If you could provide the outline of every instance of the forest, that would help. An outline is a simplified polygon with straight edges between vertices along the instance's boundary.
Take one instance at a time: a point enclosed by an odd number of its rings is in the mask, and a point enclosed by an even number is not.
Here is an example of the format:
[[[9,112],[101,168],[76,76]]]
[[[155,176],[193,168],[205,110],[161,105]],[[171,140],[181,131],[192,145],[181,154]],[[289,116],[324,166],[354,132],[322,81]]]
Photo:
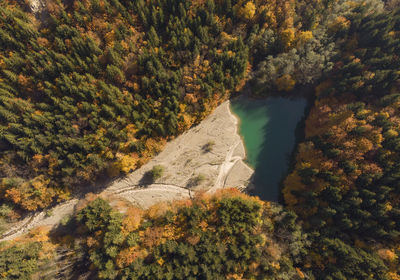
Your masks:
[[[1,159],[0,164],[0,199],[13,209],[15,216],[45,208],[70,197],[98,180],[125,174],[139,167],[161,150],[165,142],[199,122],[221,102],[240,89],[249,78],[253,64],[258,65],[257,75],[261,75],[264,64],[274,65],[276,81],[270,84],[273,88],[288,91],[297,83],[309,83],[318,77],[298,78],[295,73],[285,73],[294,66],[282,67],[279,57],[318,48],[321,44],[302,24],[294,22],[295,6],[292,2],[254,2],[208,1],[203,5],[189,1],[73,1],[65,2],[53,0],[48,3],[39,20],[26,11],[28,7],[13,1],[4,1],[0,6],[1,41],[0,58],[1,75],[0,134]],[[322,69],[328,62],[324,55],[296,62],[311,71],[317,62]],[[269,83],[258,77],[259,86]],[[271,55],[275,55],[274,62],[267,62]],[[284,63],[292,63],[289,57]],[[268,53],[267,61],[262,60]]]
[[[27,1],[5,0],[0,2],[0,234],[4,223],[13,222],[27,214],[44,209],[83,193],[98,181],[126,174],[140,167],[162,150],[165,143],[198,123],[223,101],[238,94],[246,84],[258,99],[272,95],[288,97],[303,95],[310,100],[310,109],[305,120],[304,135],[297,146],[290,173],[283,181],[281,205],[263,201],[232,189],[221,191],[213,196],[200,194],[191,200],[156,205],[146,211],[129,205],[122,210],[104,198],[90,197],[76,215],[65,220],[54,233],[40,228],[20,240],[0,244],[0,276],[5,279],[52,279],[55,270],[72,279],[71,274],[54,269],[56,261],[65,257],[79,270],[88,266],[91,279],[306,279],[341,280],[375,279],[400,280],[400,10],[398,1],[362,0],[351,1],[337,0],[215,0],[199,1],[177,0],[49,0],[38,15],[31,12]]]
[[[242,83],[248,66],[248,50],[239,34],[235,36],[224,32],[224,26],[215,22],[218,12],[213,5],[191,7],[190,1],[152,1],[150,10],[142,1],[74,1],[68,4],[57,1],[50,2],[47,7],[46,21],[38,22],[19,5],[5,1],[0,6],[1,41],[0,60],[1,73],[0,136],[1,158],[1,199],[18,210],[31,211],[45,208],[55,203],[66,199],[73,193],[96,181],[102,173],[110,177],[129,172],[140,166],[160,150],[165,142],[203,118],[231,91]],[[185,13],[190,10],[194,14],[186,18]]]
[[[305,277],[298,265],[298,261],[304,258],[308,242],[307,237],[296,222],[296,215],[285,210],[281,207],[241,193],[236,189],[227,189],[218,192],[213,196],[202,194],[192,200],[180,201],[169,204],[158,204],[145,211],[129,205],[124,214],[113,208],[104,199],[92,197],[86,201],[87,205],[62,225],[56,234],[52,235],[53,241],[46,239],[43,231],[33,232],[27,239],[0,251],[0,274],[7,279],[29,279],[34,276],[43,279],[52,279],[48,264],[60,250],[79,251],[79,263],[90,263],[89,279],[266,279],[301,279]],[[57,249],[51,248],[52,242],[57,242]],[[15,257],[12,261],[7,260],[7,255]],[[88,265],[82,270],[87,272]],[[38,249],[44,250],[38,254]]]
[[[334,263],[343,253],[332,245],[359,250],[372,260],[379,256],[385,263],[388,279],[398,279],[398,268],[400,225],[399,144],[399,82],[399,44],[398,29],[400,22],[400,15],[398,11],[375,13],[372,6],[365,5],[354,9],[342,20],[347,23],[331,31],[343,52],[337,54],[333,60],[334,64],[332,71],[321,79],[315,88],[316,99],[305,124],[305,139],[298,147],[294,171],[285,179],[283,193],[285,202],[289,208],[296,212],[304,223],[304,229],[309,233],[314,244],[311,255],[313,264],[324,268],[321,272],[316,273],[317,278],[324,279],[376,279],[354,275],[355,267],[344,263],[338,267]]]

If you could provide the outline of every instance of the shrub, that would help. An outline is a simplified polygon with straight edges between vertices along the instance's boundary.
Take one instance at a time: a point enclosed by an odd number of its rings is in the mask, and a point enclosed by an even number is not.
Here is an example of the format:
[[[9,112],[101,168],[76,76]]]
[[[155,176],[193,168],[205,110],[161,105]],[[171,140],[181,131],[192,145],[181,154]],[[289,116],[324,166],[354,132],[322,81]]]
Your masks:
[[[151,169],[150,174],[152,181],[155,181],[159,179],[163,176],[164,171],[164,167],[160,165],[156,165]]]
[[[215,142],[214,141],[210,141],[208,142],[203,146],[203,150],[206,152],[211,152],[214,146],[215,146]]]
[[[206,180],[206,176],[203,174],[199,173],[199,174],[189,180],[189,184],[187,185],[192,186],[197,186],[199,185]]]

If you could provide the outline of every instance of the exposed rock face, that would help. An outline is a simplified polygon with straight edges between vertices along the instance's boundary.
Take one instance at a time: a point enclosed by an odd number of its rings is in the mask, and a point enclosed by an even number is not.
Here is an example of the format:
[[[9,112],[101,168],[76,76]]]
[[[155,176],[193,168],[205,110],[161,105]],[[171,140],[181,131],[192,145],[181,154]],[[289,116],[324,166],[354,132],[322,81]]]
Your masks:
[[[45,6],[44,0],[30,0],[30,6],[32,13],[36,14],[40,13]]]
[[[235,187],[242,189],[247,187],[254,171],[244,163],[245,149],[237,127],[238,120],[230,111],[230,104],[227,100],[210,115],[198,125],[168,143],[163,151],[142,167],[123,178],[113,182],[102,192],[103,196],[118,200],[123,199],[143,208],[147,208],[159,202],[190,198],[193,193],[199,190],[213,192],[220,188]],[[54,207],[51,211],[52,215],[46,216],[45,211],[28,217],[4,234],[2,240],[12,239],[26,232],[30,229],[37,226],[54,226],[66,215],[72,214],[78,202],[77,198]],[[156,165],[162,165],[164,169],[163,176],[154,183],[148,184],[146,180],[146,173]]]

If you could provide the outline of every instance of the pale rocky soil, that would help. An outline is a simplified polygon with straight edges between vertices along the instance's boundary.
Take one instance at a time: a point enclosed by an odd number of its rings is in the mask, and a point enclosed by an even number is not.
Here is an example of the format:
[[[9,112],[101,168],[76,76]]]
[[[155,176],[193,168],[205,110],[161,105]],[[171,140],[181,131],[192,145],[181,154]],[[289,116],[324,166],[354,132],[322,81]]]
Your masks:
[[[42,10],[45,5],[44,2],[44,0],[30,0],[30,5],[31,11],[35,14],[36,14]]]
[[[198,191],[214,192],[220,188],[231,187],[242,189],[248,187],[253,170],[243,162],[245,151],[242,140],[237,131],[237,119],[230,111],[230,104],[227,100],[197,126],[192,128],[167,144],[164,150],[142,167],[123,178],[115,181],[108,185],[100,195],[113,200],[124,200],[142,208],[147,208],[156,203],[190,198]],[[48,210],[29,216],[4,233],[0,241],[12,239],[38,226],[56,226],[64,216],[73,214],[79,201],[78,199],[73,199]],[[145,174],[156,165],[160,165],[164,167],[163,177],[151,184],[146,185]],[[192,180],[199,175],[204,178],[199,185],[193,187]],[[204,150],[208,143],[213,143],[210,151]]]

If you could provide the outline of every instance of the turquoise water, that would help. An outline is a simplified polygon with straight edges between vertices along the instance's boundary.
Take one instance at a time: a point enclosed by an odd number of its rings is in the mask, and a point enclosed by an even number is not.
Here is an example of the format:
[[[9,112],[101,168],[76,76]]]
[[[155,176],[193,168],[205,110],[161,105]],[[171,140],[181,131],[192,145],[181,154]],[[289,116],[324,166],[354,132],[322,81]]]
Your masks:
[[[280,184],[288,169],[289,158],[294,148],[295,142],[295,130],[297,125],[303,116],[307,101],[304,99],[292,99],[273,97],[262,99],[253,99],[246,97],[241,97],[231,100],[231,108],[234,114],[239,117],[240,121],[239,129],[245,143],[248,164],[254,168],[255,172],[253,181],[255,188],[253,194],[257,195],[262,199],[272,201],[278,201],[280,189]]]

